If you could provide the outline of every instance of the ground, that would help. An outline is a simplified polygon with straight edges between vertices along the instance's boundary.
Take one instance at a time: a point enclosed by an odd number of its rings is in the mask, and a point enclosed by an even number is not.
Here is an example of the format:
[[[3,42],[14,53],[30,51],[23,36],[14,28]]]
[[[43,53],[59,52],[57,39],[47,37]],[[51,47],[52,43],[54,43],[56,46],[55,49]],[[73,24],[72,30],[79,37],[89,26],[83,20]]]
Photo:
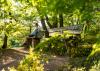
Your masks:
[[[20,60],[22,60],[25,55],[28,54],[28,51],[21,48],[15,48],[11,49],[3,50],[1,54],[0,55],[0,71],[4,68],[5,69],[7,70],[5,71],[7,71],[8,67],[13,67],[11,66],[17,67],[18,63],[19,65]]]
[[[29,54],[28,53],[28,50],[21,48],[12,48],[14,49],[9,49],[2,51],[2,53],[0,55],[0,71],[4,68],[6,71],[8,71],[8,67],[13,67],[14,66],[16,68],[21,60],[25,57],[25,55]],[[48,61],[49,62],[44,65],[45,71],[59,71],[57,70],[62,71],[62,67],[63,69],[63,71],[70,71],[71,67],[72,67],[74,66],[72,64],[74,63],[70,61],[78,61],[77,60],[77,58],[73,60],[71,60],[71,58],[70,57],[66,55],[67,56],[61,56],[51,55]],[[68,67],[65,67],[69,64],[71,64],[73,66]],[[80,61],[79,63],[81,64]],[[76,65],[77,67],[77,62]]]

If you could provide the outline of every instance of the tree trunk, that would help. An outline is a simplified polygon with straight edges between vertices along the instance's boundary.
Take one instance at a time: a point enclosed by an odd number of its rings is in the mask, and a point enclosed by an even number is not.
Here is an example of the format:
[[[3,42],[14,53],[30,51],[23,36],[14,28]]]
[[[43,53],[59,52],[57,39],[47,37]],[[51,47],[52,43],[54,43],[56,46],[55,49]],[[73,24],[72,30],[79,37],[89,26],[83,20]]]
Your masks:
[[[8,38],[6,34],[5,33],[4,42],[2,48],[2,49],[6,49],[7,47],[7,38]]]
[[[59,14],[59,21],[60,27],[63,27],[63,14]]]
[[[45,22],[43,18],[41,18],[41,22],[45,35],[45,37],[49,37],[49,33],[46,26]]]
[[[53,28],[57,28],[58,27],[58,23],[57,16],[56,14],[53,18]]]
[[[32,31],[32,26],[30,24],[29,28],[31,28],[29,30],[31,34]]]
[[[89,30],[89,21],[87,20],[85,24],[83,26],[83,33],[82,38],[85,38],[86,35],[85,34],[86,31]]]
[[[53,28],[49,21],[49,19],[47,15],[44,17],[46,17],[46,21],[49,27],[52,28]]]

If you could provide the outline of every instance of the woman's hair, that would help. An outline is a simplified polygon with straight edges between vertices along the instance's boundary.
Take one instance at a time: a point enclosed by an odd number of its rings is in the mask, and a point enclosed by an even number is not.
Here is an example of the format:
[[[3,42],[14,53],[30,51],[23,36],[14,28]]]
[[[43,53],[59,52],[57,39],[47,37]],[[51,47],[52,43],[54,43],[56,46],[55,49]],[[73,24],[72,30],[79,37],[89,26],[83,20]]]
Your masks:
[[[35,26],[38,27],[38,23],[35,23]]]

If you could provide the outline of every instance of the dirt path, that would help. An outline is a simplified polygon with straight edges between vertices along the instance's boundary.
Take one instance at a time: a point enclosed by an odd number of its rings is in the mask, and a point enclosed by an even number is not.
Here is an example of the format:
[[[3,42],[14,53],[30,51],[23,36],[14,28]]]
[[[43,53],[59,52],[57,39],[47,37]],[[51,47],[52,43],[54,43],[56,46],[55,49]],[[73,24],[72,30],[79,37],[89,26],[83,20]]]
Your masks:
[[[69,59],[71,59],[69,57],[61,56],[51,56],[53,57],[49,58],[49,60],[47,64],[45,64],[45,71],[64,71],[68,71],[68,69],[64,68],[65,65],[69,63]],[[62,69],[63,67],[63,70]]]
[[[74,69],[80,68],[81,68],[81,67],[83,63],[86,59],[86,57],[79,57],[71,58],[68,56],[56,56],[58,57],[53,57],[50,59],[48,64],[45,64],[45,68],[46,70],[44,71],[78,71],[76,70]]]
[[[22,48],[16,48],[18,49],[14,48],[13,49],[9,49],[2,51],[1,55],[0,56],[0,71],[4,68],[6,71],[8,71],[8,67],[14,67],[12,66],[17,67],[18,63],[19,65],[20,60],[22,60],[25,55],[28,54],[28,50],[26,50]]]
[[[48,58],[48,63],[44,64],[45,71],[70,71],[71,67],[75,66],[80,65],[83,63],[80,63],[84,61],[81,61],[85,59],[84,58],[80,59],[82,60],[80,61],[79,58],[76,58],[71,60],[71,58],[67,56],[58,56],[50,55],[52,56],[45,55],[50,58]],[[2,54],[0,54],[0,71],[4,68],[6,71],[8,71],[8,67],[15,67],[16,68],[21,60],[25,57],[25,55],[29,54],[28,53],[28,50],[21,48],[12,48],[14,49],[10,49],[4,50]],[[77,61],[79,61],[78,63],[77,65]],[[76,64],[76,65],[75,64],[75,63],[72,62],[76,62]],[[73,66],[70,66],[71,65]]]

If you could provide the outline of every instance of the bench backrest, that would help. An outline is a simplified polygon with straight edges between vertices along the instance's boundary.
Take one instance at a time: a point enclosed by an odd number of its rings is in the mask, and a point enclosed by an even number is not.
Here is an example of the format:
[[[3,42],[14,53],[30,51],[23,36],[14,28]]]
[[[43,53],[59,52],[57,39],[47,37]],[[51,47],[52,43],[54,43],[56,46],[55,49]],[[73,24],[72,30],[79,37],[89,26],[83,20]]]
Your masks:
[[[70,25],[72,26],[62,27],[58,28],[48,29],[49,33],[59,32],[66,31],[70,31],[70,33],[75,34],[81,34],[82,30],[82,25]]]

